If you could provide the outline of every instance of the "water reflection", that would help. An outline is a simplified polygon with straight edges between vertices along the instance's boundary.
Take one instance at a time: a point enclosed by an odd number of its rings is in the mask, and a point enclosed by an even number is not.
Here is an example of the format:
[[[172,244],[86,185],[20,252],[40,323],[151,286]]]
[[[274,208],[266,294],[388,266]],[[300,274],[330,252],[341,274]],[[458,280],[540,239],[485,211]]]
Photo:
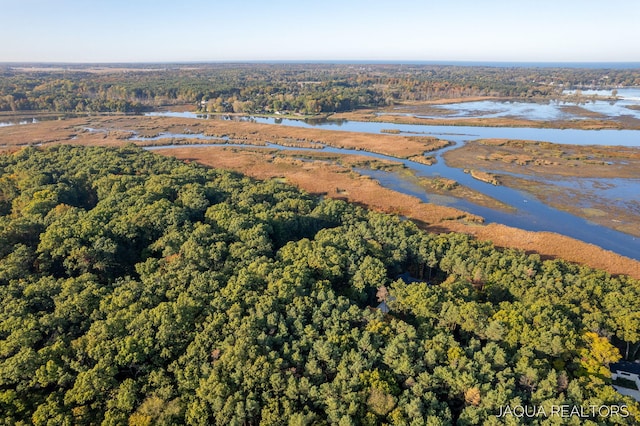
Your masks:
[[[570,95],[574,97],[561,100],[552,100],[545,102],[507,101],[489,100],[430,105],[431,109],[438,110],[433,114],[424,114],[408,112],[402,113],[392,113],[396,115],[403,115],[424,118],[496,118],[506,117],[538,121],[569,120],[580,120],[589,118],[590,113],[595,113],[612,118],[619,118],[625,116],[640,119],[640,88],[622,88],[615,91],[609,90],[585,90],[578,93],[574,91],[565,91],[564,95]],[[582,110],[586,110],[586,114]]]
[[[495,186],[476,180],[461,170],[447,166],[440,156],[444,152],[455,147],[448,147],[440,150],[437,156],[439,160],[437,164],[429,166],[402,159],[364,151],[336,148],[325,146],[321,151],[331,153],[358,155],[400,162],[413,171],[417,176],[432,177],[440,176],[458,181],[460,184],[487,195],[515,208],[515,212],[505,212],[477,205],[469,201],[452,197],[435,197],[426,191],[394,174],[382,171],[366,171],[365,174],[380,180],[382,185],[399,192],[416,196],[422,200],[451,206],[484,217],[487,222],[494,222],[532,231],[549,231],[569,236],[604,248],[629,257],[640,260],[640,239],[590,222],[577,216],[553,208],[524,192],[503,186]],[[309,151],[305,148],[287,147],[268,143],[265,147],[291,151]],[[256,147],[255,145],[237,144],[227,144],[231,147]],[[222,145],[202,145],[192,145],[193,147],[216,146]],[[148,149],[168,148],[159,146]],[[183,145],[175,145],[174,147],[186,147]]]
[[[19,125],[33,124],[38,123],[38,120],[34,117],[32,118],[24,118],[13,120],[8,121],[0,122],[0,127],[6,127],[10,126]]]
[[[312,123],[308,121],[285,118],[261,117],[245,117],[244,119],[263,124],[278,124],[284,126],[307,128],[316,128],[339,131],[383,134],[385,130],[397,130],[401,136],[418,134],[437,137],[448,140],[454,139],[463,141],[484,138],[499,138],[541,141],[576,145],[635,146],[640,146],[640,130],[613,130],[609,129],[597,130],[562,129],[515,127],[446,126],[397,124],[393,123],[373,122],[340,121],[326,120]],[[200,118],[198,114],[192,113],[149,113],[154,115],[167,116],[174,116],[169,114],[179,114],[183,117],[192,118]]]
[[[468,201],[451,197],[436,197],[412,186],[400,178],[387,175],[382,172],[366,172],[371,176],[382,180],[383,185],[401,192],[417,196],[423,200],[452,206],[483,217],[489,222],[501,223],[526,230],[555,232],[597,245],[626,256],[640,260],[640,239],[590,222],[584,219],[550,207],[529,194],[502,186],[495,186],[476,180],[461,170],[447,166],[442,157],[442,153],[465,144],[469,140],[484,138],[500,138],[529,140],[578,145],[640,146],[640,130],[594,130],[451,126],[432,126],[369,122],[357,122],[345,121],[338,123],[330,121],[312,122],[287,118],[261,117],[243,118],[258,123],[307,128],[316,128],[339,131],[381,134],[386,130],[397,130],[399,135],[430,135],[456,143],[435,153],[438,162],[432,167],[388,156],[361,151],[324,147],[323,152],[362,155],[401,162],[418,176],[432,177],[440,176],[455,180],[461,184],[516,208],[514,213],[499,211],[476,205]],[[612,199],[622,198],[627,193],[635,200],[640,192],[640,180],[622,180],[624,184],[615,180],[602,180],[591,185],[593,191],[613,185],[619,188],[618,197],[611,195]],[[305,150],[302,148],[292,148],[269,144],[268,147],[286,150]],[[184,117],[198,118],[194,113],[178,113]],[[608,189],[612,195],[616,193],[616,189]],[[570,186],[570,182],[566,180],[565,185]]]

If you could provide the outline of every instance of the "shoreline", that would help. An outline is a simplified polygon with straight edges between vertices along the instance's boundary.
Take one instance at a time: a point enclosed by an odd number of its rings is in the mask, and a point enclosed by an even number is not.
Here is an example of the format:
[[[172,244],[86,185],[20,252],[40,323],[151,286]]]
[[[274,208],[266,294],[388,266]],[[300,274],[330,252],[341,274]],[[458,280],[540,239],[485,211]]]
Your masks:
[[[493,242],[497,247],[521,249],[528,253],[536,253],[545,258],[557,258],[603,270],[615,275],[627,275],[640,280],[640,262],[594,245],[556,233],[528,231],[496,223],[482,224],[481,218],[450,207],[424,203],[414,197],[384,188],[368,177],[354,176],[344,169],[323,167],[299,160],[275,159],[264,161],[264,154],[244,152],[228,147],[203,147],[199,148],[174,148],[156,151],[157,153],[214,167],[237,171],[258,179],[284,178],[288,182],[312,194],[341,199],[378,211],[404,216],[411,219],[426,231],[437,233],[459,232],[471,235],[481,240]],[[323,181],[325,187],[318,187],[319,181]]]
[[[631,199],[624,199],[625,192],[621,191],[617,196],[613,195],[606,197],[601,193],[589,193],[588,185],[607,187],[609,192],[615,189],[616,182],[622,179],[631,180],[637,179],[640,165],[640,147],[628,147],[554,144],[546,142],[506,139],[480,139],[468,142],[465,146],[450,150],[443,155],[443,159],[452,167],[461,168],[472,162],[485,173],[500,176],[500,182],[507,187],[528,192],[546,204],[606,227],[640,237],[640,204]],[[586,189],[581,186],[583,184],[587,185]],[[624,208],[619,205],[623,201]]]
[[[230,146],[210,147],[197,147],[174,148],[166,155],[181,156],[184,160],[201,162],[206,165],[239,171],[261,179],[285,177],[289,182],[308,192],[344,199],[376,210],[412,218],[426,230],[432,232],[465,232],[483,240],[492,240],[497,246],[517,248],[538,253],[544,257],[556,257],[607,271],[613,274],[625,274],[640,279],[640,262],[572,238],[547,232],[532,232],[497,224],[480,225],[481,218],[450,207],[421,202],[417,198],[384,188],[372,179],[358,175],[343,167],[288,159],[277,156],[251,153],[251,149],[270,150],[258,147],[249,149]],[[319,143],[375,152],[379,148],[400,159],[424,152],[427,140],[438,141],[434,138],[417,141],[413,138],[393,135],[341,134],[329,130],[276,127],[272,125],[177,118],[134,116],[107,116],[45,121],[30,125],[4,127],[0,132],[0,145],[6,144],[5,149],[9,150],[28,145],[64,144],[122,146],[132,142],[126,139],[132,131],[151,135],[167,131],[179,133],[200,133],[233,138],[239,143],[256,143],[276,140],[283,144],[292,143],[304,148]],[[386,143],[370,145],[385,139],[396,141],[391,149]],[[215,151],[213,157],[199,158],[206,149]],[[91,132],[83,129],[93,126],[105,129],[99,132]],[[325,171],[331,172],[324,181],[318,173]],[[136,145],[145,146],[144,141]]]

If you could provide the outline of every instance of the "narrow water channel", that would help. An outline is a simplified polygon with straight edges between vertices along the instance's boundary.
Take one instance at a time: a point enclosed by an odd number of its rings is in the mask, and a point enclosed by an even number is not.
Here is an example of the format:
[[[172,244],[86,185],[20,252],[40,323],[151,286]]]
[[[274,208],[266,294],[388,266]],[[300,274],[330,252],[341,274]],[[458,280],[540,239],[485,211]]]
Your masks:
[[[493,222],[532,231],[549,231],[569,236],[601,247],[632,258],[640,260],[640,239],[593,223],[574,215],[558,210],[539,201],[531,195],[503,186],[495,186],[476,180],[461,170],[446,166],[441,158],[436,165],[428,166],[410,161],[384,155],[361,151],[328,147],[324,147],[321,151],[330,153],[358,155],[401,162],[419,176],[429,177],[440,176],[456,180],[461,184],[492,197],[515,208],[515,212],[511,213],[480,206],[465,200],[428,194],[425,190],[411,185],[397,175],[387,172],[358,170],[361,174],[366,174],[380,181],[383,186],[396,191],[416,196],[424,201],[447,205],[484,217],[487,223]],[[149,150],[186,147],[212,147],[229,146],[241,148],[257,146],[238,144],[197,144],[193,145],[173,145],[148,147]],[[305,148],[286,147],[274,144],[266,144],[270,148],[291,151],[309,151]]]
[[[373,133],[380,134],[383,129],[397,129],[403,134],[417,134],[428,135],[451,141],[456,144],[429,154],[436,156],[438,162],[430,167],[407,160],[363,151],[336,148],[325,146],[323,152],[358,155],[401,162],[418,176],[431,177],[445,177],[500,201],[515,208],[515,212],[511,213],[479,206],[467,200],[430,194],[422,188],[410,184],[397,175],[388,172],[357,170],[376,179],[385,187],[417,197],[424,201],[447,205],[484,217],[486,222],[493,222],[532,231],[549,231],[569,236],[604,248],[640,261],[640,238],[599,225],[549,206],[527,193],[503,186],[495,186],[475,179],[460,169],[447,166],[442,156],[443,152],[463,146],[467,141],[482,138],[503,138],[532,140],[581,145],[607,145],[640,146],[640,130],[593,130],[514,128],[498,128],[459,126],[430,126],[364,122],[327,122],[312,124],[300,120],[265,118],[250,118],[253,122],[300,127],[318,127],[331,130]],[[640,194],[640,178],[626,181],[626,190],[630,193]],[[272,149],[304,151],[308,149],[268,144]],[[229,146],[244,147],[248,145],[229,144]],[[150,147],[149,149],[168,148],[162,147]],[[168,135],[165,137],[177,137],[177,135]],[[192,147],[208,146],[199,144]],[[199,138],[197,134],[190,138]]]
[[[433,136],[443,139],[456,138],[460,140],[471,140],[485,138],[504,138],[528,140],[577,145],[633,146],[640,147],[640,130],[615,130],[611,129],[595,130],[565,129],[509,127],[451,126],[440,126],[413,124],[414,125],[392,123],[325,120],[311,121],[269,117],[234,117],[234,119],[265,124],[274,124],[293,127],[325,129],[335,131],[358,132],[376,134],[383,134],[383,130],[397,130],[402,135],[414,135]],[[190,112],[157,112],[145,114],[151,116],[161,116],[208,119],[224,119],[224,117],[198,114]]]

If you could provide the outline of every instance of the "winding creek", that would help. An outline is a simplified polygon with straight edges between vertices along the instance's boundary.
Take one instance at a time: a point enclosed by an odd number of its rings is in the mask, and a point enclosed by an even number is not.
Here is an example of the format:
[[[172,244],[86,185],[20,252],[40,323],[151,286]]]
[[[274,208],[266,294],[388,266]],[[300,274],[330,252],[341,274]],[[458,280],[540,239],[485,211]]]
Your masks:
[[[391,172],[357,169],[358,172],[376,179],[384,186],[399,192],[415,196],[424,201],[451,206],[484,217],[487,222],[494,222],[532,231],[547,231],[559,233],[590,243],[640,261],[640,238],[598,225],[576,216],[551,207],[527,193],[503,186],[495,186],[475,179],[460,169],[447,166],[442,157],[443,152],[459,147],[468,141],[481,138],[500,138],[523,139],[569,144],[587,145],[640,146],[640,130],[591,130],[555,129],[409,125],[373,122],[333,122],[329,121],[313,124],[298,120],[255,117],[249,120],[259,123],[312,128],[323,128],[329,130],[380,134],[383,129],[397,129],[401,135],[413,134],[428,135],[452,141],[454,145],[429,153],[439,159],[435,165],[427,166],[404,159],[358,150],[343,149],[324,146],[321,151],[331,153],[361,155],[400,162],[419,176],[430,177],[440,176],[455,180],[461,184],[498,200],[515,208],[515,212],[506,212],[477,205],[467,200],[432,194]],[[637,200],[640,196],[640,179],[624,179],[623,192]],[[163,134],[164,139],[168,137],[199,139],[211,139],[203,135],[183,135]],[[309,148],[298,148],[269,144],[268,147],[291,151],[307,151]],[[222,146],[218,144],[197,144],[193,147]],[[228,144],[228,146],[245,147],[255,145]],[[184,116],[197,117],[192,113],[176,113]],[[155,146],[147,149],[161,149],[169,146]],[[174,145],[182,148],[186,145]]]

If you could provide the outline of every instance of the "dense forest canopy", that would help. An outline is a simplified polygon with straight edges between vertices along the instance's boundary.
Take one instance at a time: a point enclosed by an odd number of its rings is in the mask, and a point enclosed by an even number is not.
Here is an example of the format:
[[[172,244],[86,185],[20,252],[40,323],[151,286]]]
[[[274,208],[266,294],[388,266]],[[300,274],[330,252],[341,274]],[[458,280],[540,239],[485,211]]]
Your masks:
[[[36,68],[0,66],[0,111],[41,110],[61,112],[138,112],[158,106],[183,103],[197,104],[208,112],[263,113],[285,111],[313,114],[345,111],[359,108],[387,106],[401,101],[482,96],[495,96],[525,98],[551,98],[559,96],[563,89],[603,87],[640,86],[640,72],[632,69],[613,69],[473,67],[436,65],[258,64],[196,64],[182,66],[154,65],[73,66]]]
[[[304,424],[543,424],[547,418],[496,417],[506,405],[628,406],[629,417],[557,418],[558,424],[629,424],[640,419],[639,404],[612,389],[607,364],[622,358],[635,359],[640,345],[639,281],[512,250],[502,250],[460,234],[436,235],[422,232],[410,221],[368,211],[341,201],[312,197],[276,180],[258,182],[236,174],[183,163],[129,146],[117,149],[59,146],[44,150],[29,148],[0,158],[0,407],[1,424],[207,425]],[[387,314],[376,307],[382,300],[392,309]]]

